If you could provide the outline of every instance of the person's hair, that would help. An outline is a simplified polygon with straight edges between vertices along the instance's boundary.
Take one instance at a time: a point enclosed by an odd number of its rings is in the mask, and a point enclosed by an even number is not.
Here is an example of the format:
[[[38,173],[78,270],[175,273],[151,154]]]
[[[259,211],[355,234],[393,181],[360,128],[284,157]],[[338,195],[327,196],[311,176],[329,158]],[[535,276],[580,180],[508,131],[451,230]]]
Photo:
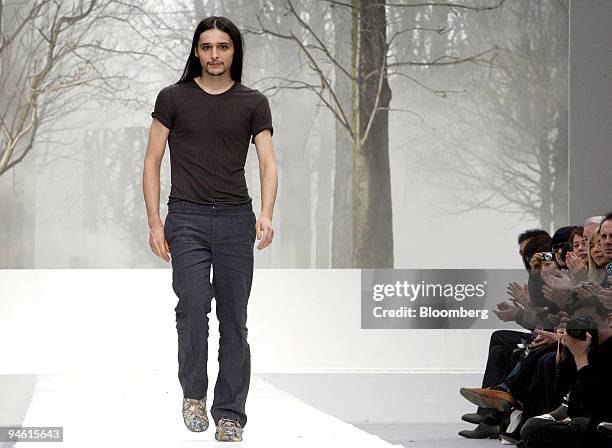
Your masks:
[[[198,58],[194,53],[194,49],[197,48],[200,35],[204,32],[210,29],[217,29],[228,34],[233,42],[234,50],[232,62],[230,68],[230,76],[236,82],[242,82],[243,58],[243,52],[244,44],[242,35],[233,22],[226,18],[221,16],[211,16],[200,21],[195,30],[193,37],[189,55],[182,76],[176,84],[187,82],[202,74],[202,67]]]
[[[518,244],[520,244],[524,241],[533,238],[537,236],[544,235],[550,236],[548,232],[542,229],[528,229],[521,233],[518,237]]]
[[[583,237],[584,229],[582,226],[577,226],[570,234],[568,240],[568,241],[572,246],[573,249],[573,241],[575,236],[578,236]]]
[[[593,216],[586,219],[583,224],[583,227],[585,227],[589,224],[595,224],[593,223],[600,224],[604,216]]]
[[[593,283],[600,283],[603,279],[605,271],[604,271],[603,267],[599,267],[592,256],[591,251],[591,243],[598,245],[600,241],[600,234],[598,230],[595,230],[588,239],[588,267],[587,280]]]
[[[601,235],[601,230],[602,226],[605,221],[612,220],[612,211],[608,213],[607,213],[602,220],[599,226],[598,230],[600,233]]]
[[[526,269],[529,270],[531,269],[529,262],[534,255],[539,252],[548,252],[552,251],[551,247],[552,243],[551,237],[547,234],[545,235],[541,235],[531,238],[524,248],[523,255],[523,259]]]
[[[569,236],[576,226],[565,226],[556,230],[552,237],[552,243],[553,249],[558,245],[562,245],[563,243],[567,243],[569,240]]]

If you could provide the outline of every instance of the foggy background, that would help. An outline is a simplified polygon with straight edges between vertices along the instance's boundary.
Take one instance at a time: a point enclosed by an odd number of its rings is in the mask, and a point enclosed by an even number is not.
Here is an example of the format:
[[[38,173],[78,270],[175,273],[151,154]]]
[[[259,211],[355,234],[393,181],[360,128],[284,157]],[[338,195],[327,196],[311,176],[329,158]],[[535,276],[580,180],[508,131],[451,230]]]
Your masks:
[[[521,268],[515,237],[525,228],[542,227],[550,231],[567,224],[568,206],[568,9],[567,0],[515,0],[461,1],[455,6],[413,6],[407,1],[395,1],[383,8],[371,2],[296,1],[75,1],[58,6],[51,1],[0,2],[2,37],[0,44],[1,121],[0,146],[0,219],[3,268],[144,268],[169,266],[150,252],[142,187],[142,166],[154,100],[159,89],[178,80],[188,55],[193,31],[199,19],[212,15],[228,16],[243,31],[246,44],[243,84],[263,91],[270,99],[275,130],[273,142],[279,170],[279,187],[273,221],[275,241],[262,252],[255,250],[256,267]],[[261,207],[256,149],[252,144],[245,169],[257,216]],[[170,186],[168,153],[162,166],[161,215],[163,220]]]

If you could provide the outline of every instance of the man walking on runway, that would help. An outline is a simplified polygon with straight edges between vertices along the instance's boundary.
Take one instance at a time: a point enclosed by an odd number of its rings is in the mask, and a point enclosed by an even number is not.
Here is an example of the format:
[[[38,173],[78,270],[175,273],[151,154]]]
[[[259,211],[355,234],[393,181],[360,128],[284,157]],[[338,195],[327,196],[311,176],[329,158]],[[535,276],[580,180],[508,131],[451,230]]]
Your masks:
[[[253,246],[257,237],[260,241],[257,247],[260,251],[272,242],[274,231],[271,223],[278,182],[272,142],[273,127],[268,100],[263,94],[242,84],[243,40],[238,28],[225,17],[208,17],[199,23],[194,33],[190,54],[181,78],[177,83],[163,88],[156,99],[144,165],[143,187],[150,231],[149,243],[153,252],[166,261],[172,261],[172,287],[179,300],[175,309],[178,338],[178,375],[183,393],[182,419],[189,430],[198,432],[206,430],[209,424],[206,411],[208,343],[208,315],[214,295],[220,334],[219,367],[211,413],[217,428],[214,438],[221,441],[240,441],[247,421],[245,407],[250,378],[250,349],[247,340],[247,305],[251,288],[254,264]],[[243,172],[250,143],[255,144],[259,162],[261,193],[261,213],[256,220]],[[167,140],[170,149],[171,183],[167,216],[163,225],[159,216],[160,171]],[[212,284],[210,280],[211,265],[213,270]]]

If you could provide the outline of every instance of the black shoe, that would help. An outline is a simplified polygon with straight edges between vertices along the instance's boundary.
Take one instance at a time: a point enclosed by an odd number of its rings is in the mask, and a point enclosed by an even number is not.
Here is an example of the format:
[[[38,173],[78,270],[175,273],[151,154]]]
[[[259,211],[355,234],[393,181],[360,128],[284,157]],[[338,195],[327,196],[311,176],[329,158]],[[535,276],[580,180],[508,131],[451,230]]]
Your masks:
[[[462,415],[461,419],[466,422],[478,425],[484,421],[484,416],[481,415],[476,413],[470,413]]]
[[[598,431],[604,434],[609,437],[612,437],[612,423],[608,422],[603,422],[597,425],[597,427]]]
[[[499,425],[488,425],[481,423],[473,430],[463,430],[458,433],[460,436],[471,439],[496,439],[499,437],[500,429]]]

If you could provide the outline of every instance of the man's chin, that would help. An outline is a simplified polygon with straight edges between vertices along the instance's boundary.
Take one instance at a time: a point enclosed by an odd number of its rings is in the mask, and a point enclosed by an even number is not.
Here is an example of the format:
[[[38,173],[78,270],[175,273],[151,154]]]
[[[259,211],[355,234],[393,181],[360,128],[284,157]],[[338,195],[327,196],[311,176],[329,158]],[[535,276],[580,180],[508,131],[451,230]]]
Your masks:
[[[206,72],[211,76],[220,76],[222,75],[227,71],[225,70],[224,69],[211,71],[207,69]]]

